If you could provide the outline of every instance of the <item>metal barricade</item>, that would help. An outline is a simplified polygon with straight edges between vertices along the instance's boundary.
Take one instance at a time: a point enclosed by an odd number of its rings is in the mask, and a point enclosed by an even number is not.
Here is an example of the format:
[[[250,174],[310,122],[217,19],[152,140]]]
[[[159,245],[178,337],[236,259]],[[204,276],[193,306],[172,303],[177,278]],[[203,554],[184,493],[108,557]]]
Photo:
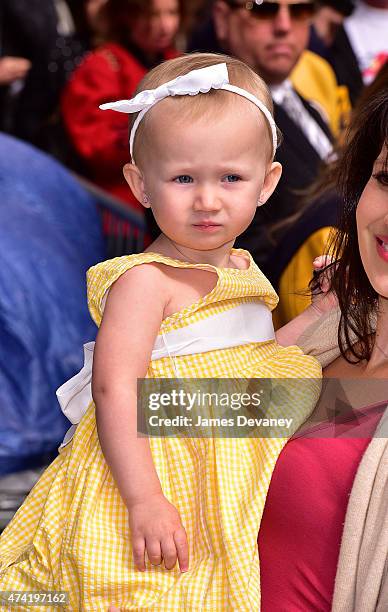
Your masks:
[[[146,219],[142,213],[132,209],[118,198],[110,194],[79,175],[72,173],[76,180],[96,199],[96,204],[100,207],[102,218],[102,223],[106,244],[106,255],[107,259],[117,257],[122,255],[138,253],[143,251],[146,245],[148,233]]]

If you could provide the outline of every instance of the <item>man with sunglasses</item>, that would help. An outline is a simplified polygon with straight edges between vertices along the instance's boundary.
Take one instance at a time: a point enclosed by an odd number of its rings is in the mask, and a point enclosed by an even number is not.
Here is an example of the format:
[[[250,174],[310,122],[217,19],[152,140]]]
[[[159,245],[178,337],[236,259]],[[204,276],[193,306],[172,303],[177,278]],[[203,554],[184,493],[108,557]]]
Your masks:
[[[319,166],[331,153],[331,132],[319,111],[296,93],[289,79],[291,72],[308,44],[311,23],[317,3],[308,0],[275,2],[271,1],[216,0],[213,9],[215,29],[219,44],[226,51],[244,61],[258,72],[270,87],[274,101],[276,122],[283,134],[283,142],[277,152],[277,159],[283,164],[283,174],[277,189],[266,206],[259,208],[251,225],[237,241],[237,246],[249,249],[259,266],[271,277],[270,252],[279,245],[282,235],[293,216],[301,208],[301,196],[295,193],[312,185],[317,176]]]

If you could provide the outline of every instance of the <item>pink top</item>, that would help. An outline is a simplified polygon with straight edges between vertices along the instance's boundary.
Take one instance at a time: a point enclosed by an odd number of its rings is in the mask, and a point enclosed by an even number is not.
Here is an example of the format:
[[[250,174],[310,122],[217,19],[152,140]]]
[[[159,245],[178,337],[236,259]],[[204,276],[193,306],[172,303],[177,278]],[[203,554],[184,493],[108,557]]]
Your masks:
[[[359,463],[368,445],[386,404],[379,404],[357,413],[356,427],[344,438],[334,438],[334,429],[333,423],[317,426],[305,434],[297,434],[289,440],[279,457],[272,478],[267,498],[258,539],[261,572],[262,612],[330,612],[333,594],[335,575],[348,500]],[[349,427],[349,423],[339,427],[343,433]],[[338,436],[338,424],[335,431]]]

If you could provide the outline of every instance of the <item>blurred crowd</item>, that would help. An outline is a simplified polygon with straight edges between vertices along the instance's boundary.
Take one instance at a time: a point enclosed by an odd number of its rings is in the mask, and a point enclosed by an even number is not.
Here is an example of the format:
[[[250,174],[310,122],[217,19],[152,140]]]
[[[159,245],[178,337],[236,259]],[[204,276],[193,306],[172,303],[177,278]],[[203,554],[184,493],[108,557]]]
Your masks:
[[[127,116],[97,108],[104,102],[131,97],[145,73],[159,63],[184,52],[199,51],[227,52],[246,62],[262,76],[270,87],[274,102],[274,115],[283,137],[277,158],[283,165],[283,175],[279,187],[268,205],[258,210],[251,226],[239,240],[237,246],[248,248],[278,290],[295,297],[284,301],[283,321],[292,316],[303,306],[303,300],[295,294],[306,285],[311,269],[311,257],[321,252],[329,230],[335,223],[339,202],[335,188],[318,189],[335,159],[349,115],[367,86],[371,86],[379,74],[379,87],[387,88],[387,66],[382,70],[388,57],[388,0],[329,1],[157,0],[1,0],[0,67],[0,129],[45,151],[143,215],[143,211],[124,181],[121,169],[129,158]],[[145,244],[159,231],[148,217]],[[109,222],[110,213],[106,213],[103,226],[106,234],[112,231]]]

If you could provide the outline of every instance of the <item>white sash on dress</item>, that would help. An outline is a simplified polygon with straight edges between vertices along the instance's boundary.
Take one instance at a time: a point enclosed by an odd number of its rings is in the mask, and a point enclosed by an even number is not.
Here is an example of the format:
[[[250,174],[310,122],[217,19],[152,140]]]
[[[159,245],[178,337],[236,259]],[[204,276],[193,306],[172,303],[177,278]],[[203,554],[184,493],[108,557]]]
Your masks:
[[[150,360],[157,360],[169,356],[173,361],[175,373],[179,379],[179,369],[173,357],[201,353],[244,345],[255,342],[260,343],[274,340],[275,336],[271,312],[263,301],[243,303],[233,308],[198,321],[180,329],[167,332],[157,336]],[[72,439],[77,425],[86,411],[92,399],[91,385],[94,347],[95,342],[90,342],[84,345],[84,365],[80,372],[63,384],[56,392],[62,411],[73,425],[67,432],[60,448],[66,445]]]

